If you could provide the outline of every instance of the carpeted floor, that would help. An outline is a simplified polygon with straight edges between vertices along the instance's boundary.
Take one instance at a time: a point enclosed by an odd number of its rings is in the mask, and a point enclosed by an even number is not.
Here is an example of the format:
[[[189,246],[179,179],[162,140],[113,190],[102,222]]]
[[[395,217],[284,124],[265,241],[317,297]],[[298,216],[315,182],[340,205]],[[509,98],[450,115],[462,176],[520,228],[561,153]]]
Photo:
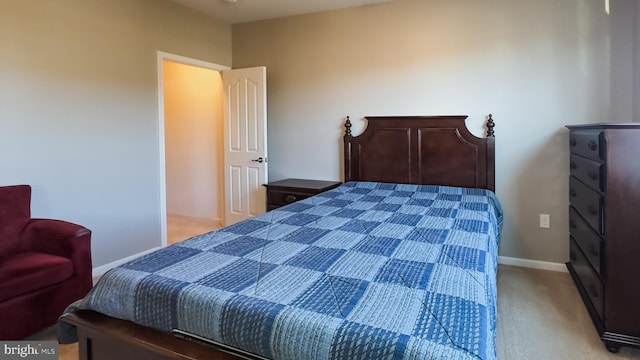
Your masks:
[[[498,275],[498,303],[497,348],[498,360],[525,360],[530,359],[553,360],[588,360],[631,359],[640,360],[640,349],[623,347],[618,354],[609,353],[599,339],[576,289],[567,273],[554,272],[499,265]],[[78,360],[77,344],[60,346],[59,360]],[[51,340],[56,338],[52,328],[35,335],[31,339]]]
[[[519,359],[588,360],[626,359],[640,359],[640,349],[623,347],[618,354],[609,353],[600,340],[576,289],[568,273],[555,272],[500,265],[498,273],[498,303],[497,348],[498,359],[503,360]]]

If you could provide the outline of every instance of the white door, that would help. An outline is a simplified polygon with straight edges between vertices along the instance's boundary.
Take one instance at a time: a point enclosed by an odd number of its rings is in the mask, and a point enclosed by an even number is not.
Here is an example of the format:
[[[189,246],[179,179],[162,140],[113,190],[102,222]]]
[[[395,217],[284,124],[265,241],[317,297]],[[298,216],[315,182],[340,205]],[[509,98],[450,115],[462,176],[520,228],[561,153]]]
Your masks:
[[[263,184],[267,183],[267,158],[266,139],[267,135],[266,126],[266,66],[222,71],[223,83],[225,92],[224,121],[224,154],[225,198],[225,225],[229,225],[260,214],[266,212],[266,192]]]

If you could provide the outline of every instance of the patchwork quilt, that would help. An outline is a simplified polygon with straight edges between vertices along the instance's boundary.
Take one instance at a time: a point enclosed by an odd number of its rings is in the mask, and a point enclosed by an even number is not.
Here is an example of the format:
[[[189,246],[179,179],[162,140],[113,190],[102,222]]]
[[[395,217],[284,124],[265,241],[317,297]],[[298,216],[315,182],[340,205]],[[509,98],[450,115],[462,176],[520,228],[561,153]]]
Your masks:
[[[167,332],[177,329],[270,359],[495,359],[496,288],[497,249],[502,220],[502,210],[496,196],[488,190],[438,186],[351,182],[331,190],[233,225],[192,238],[141,257],[106,273],[87,297],[73,305],[73,309],[89,309]]]

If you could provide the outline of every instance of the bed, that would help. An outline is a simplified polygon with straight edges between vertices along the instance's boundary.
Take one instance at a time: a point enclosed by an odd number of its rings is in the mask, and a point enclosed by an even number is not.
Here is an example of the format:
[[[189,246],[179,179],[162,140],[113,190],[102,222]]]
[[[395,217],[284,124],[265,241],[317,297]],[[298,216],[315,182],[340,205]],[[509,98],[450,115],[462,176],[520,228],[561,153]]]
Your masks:
[[[491,116],[487,117],[487,138],[477,138],[466,129],[465,116],[396,116],[392,117],[367,117],[367,127],[360,136],[352,136],[350,119],[345,122],[344,149],[344,184],[334,189],[235,224],[156,251],[114,269],[105,274],[87,297],[71,305],[60,319],[58,330],[61,343],[79,340],[80,359],[375,359],[496,359],[495,342],[497,249],[503,213],[494,192],[494,124]]]

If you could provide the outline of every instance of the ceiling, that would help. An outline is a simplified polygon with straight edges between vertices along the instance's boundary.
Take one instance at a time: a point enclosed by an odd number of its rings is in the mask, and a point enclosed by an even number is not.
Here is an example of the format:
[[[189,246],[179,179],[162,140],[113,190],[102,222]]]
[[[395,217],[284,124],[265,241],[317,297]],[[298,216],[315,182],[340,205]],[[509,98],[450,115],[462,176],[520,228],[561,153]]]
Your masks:
[[[268,19],[324,11],[386,2],[392,0],[171,0],[182,5],[207,14],[219,20],[233,24]]]

